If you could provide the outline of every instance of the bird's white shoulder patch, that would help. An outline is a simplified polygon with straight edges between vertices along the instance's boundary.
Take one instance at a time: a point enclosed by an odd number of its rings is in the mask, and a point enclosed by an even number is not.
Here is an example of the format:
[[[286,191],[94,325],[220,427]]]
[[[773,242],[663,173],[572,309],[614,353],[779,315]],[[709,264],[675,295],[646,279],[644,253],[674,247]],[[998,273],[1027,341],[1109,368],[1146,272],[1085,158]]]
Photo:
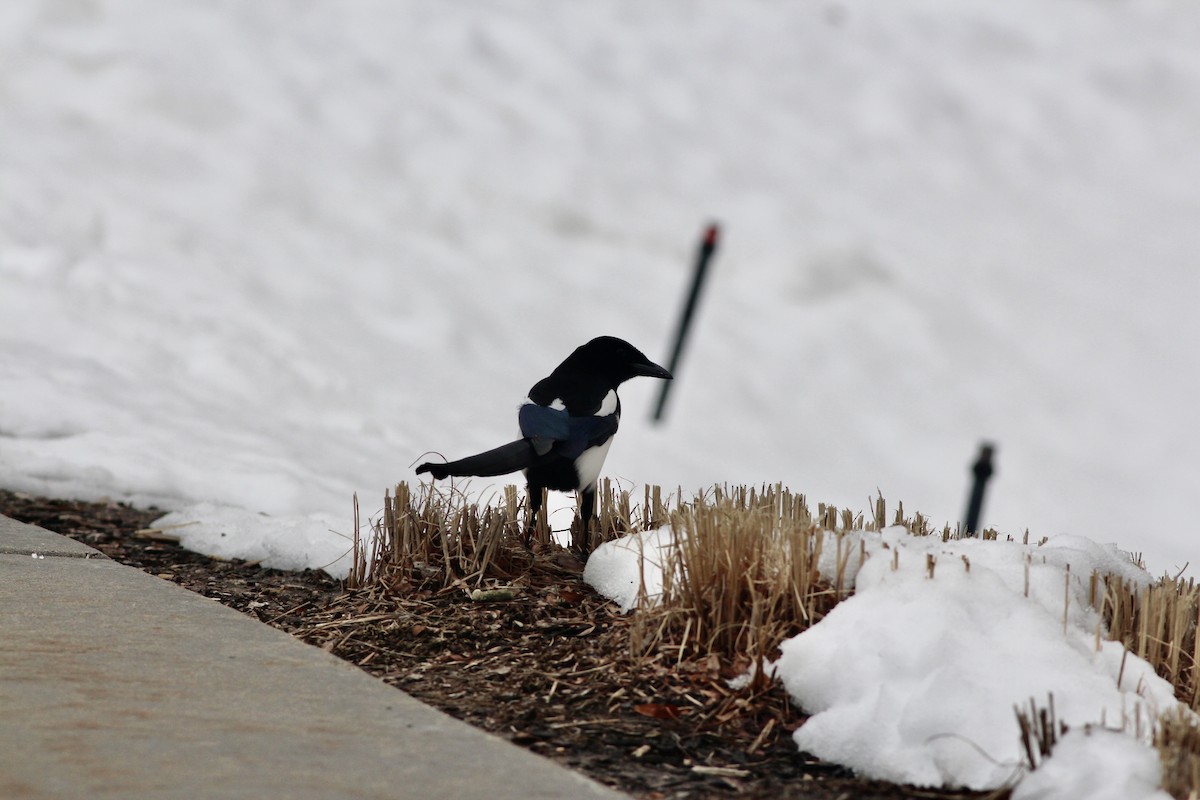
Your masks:
[[[585,489],[594,485],[599,476],[613,437],[609,437],[606,441],[599,445],[587,449],[575,460],[575,467],[579,480],[580,489]]]
[[[618,397],[615,391],[610,389],[603,400],[599,409],[594,416],[607,416],[613,414],[617,409],[618,401]]]

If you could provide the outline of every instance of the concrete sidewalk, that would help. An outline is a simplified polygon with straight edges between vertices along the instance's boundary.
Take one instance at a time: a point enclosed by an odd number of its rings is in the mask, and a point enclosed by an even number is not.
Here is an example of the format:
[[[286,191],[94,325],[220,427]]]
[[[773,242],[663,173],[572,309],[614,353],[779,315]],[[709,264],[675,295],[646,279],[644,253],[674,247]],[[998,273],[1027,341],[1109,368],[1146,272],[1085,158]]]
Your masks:
[[[7,798],[480,798],[621,798],[617,793],[506,742],[446,716],[336,658],[238,612],[138,570],[115,563],[91,548],[44,530],[0,517],[0,797]]]

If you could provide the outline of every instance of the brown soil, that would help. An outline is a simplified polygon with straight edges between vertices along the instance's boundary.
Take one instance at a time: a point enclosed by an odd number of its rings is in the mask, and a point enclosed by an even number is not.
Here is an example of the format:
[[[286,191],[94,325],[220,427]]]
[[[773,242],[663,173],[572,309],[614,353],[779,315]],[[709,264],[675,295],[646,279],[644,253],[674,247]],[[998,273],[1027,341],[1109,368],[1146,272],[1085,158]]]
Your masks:
[[[0,490],[0,514],[45,527],[95,547],[110,557],[213,598],[335,654],[441,710],[639,798],[810,798],[814,800],[987,797],[981,794],[925,790],[857,778],[843,769],[797,753],[789,733],[803,722],[778,684],[756,693],[729,691],[715,662],[676,662],[667,656],[633,659],[628,642],[628,620],[567,569],[504,602],[473,602],[463,590],[440,594],[425,592],[383,602],[364,593],[344,593],[340,584],[319,571],[283,572],[240,561],[218,561],[186,550],[146,529],[162,513],[120,505],[51,500]]]

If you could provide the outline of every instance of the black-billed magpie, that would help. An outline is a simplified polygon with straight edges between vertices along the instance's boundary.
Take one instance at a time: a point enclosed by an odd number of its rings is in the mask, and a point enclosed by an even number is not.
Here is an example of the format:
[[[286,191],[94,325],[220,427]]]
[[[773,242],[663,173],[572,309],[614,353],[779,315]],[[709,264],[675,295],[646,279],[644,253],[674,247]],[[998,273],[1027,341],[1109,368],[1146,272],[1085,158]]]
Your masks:
[[[621,407],[616,388],[625,381],[638,375],[671,380],[672,375],[625,340],[603,335],[577,348],[551,374],[534,385],[517,413],[522,438],[484,453],[446,463],[423,462],[415,472],[430,473],[435,480],[451,476],[495,476],[523,470],[526,478],[532,520],[541,508],[542,488],[564,491],[579,491],[582,502],[581,538],[572,545],[585,556],[589,551],[589,527],[594,511],[594,498],[598,476],[619,423]]]

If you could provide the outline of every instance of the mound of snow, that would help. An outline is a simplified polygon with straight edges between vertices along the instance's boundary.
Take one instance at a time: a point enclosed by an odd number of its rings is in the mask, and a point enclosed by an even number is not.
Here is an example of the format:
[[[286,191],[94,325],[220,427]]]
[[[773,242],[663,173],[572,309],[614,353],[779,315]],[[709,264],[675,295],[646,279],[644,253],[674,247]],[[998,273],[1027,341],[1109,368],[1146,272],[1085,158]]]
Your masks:
[[[1076,729],[1095,722],[1118,727],[1140,716],[1143,731],[1153,714],[1177,706],[1172,687],[1143,660],[1127,653],[1119,643],[1100,639],[1101,617],[1088,605],[1092,573],[1111,573],[1141,584],[1150,578],[1118,549],[1075,536],[1053,538],[1041,546],[973,539],[944,542],[937,536],[918,537],[896,527],[859,536],[867,555],[854,576],[855,592],[815,625],[784,643],[774,668],[795,704],[811,716],[794,734],[797,748],[870,777],[920,785],[985,789],[1003,786],[1021,775],[1022,749],[1014,708],[1034,700],[1044,707],[1052,694],[1057,717]],[[649,595],[661,590],[660,548],[675,535],[664,530],[603,544],[584,578],[627,610],[637,602],[637,583],[644,574]],[[1126,785],[1158,786],[1155,778],[1141,766],[1156,757],[1146,746],[1122,734],[1107,738],[1097,735],[1079,744],[1077,737],[1035,786],[1059,785],[1050,781],[1093,781],[1088,760],[1120,749],[1131,773]],[[1096,741],[1104,752],[1077,758],[1073,752]]]

